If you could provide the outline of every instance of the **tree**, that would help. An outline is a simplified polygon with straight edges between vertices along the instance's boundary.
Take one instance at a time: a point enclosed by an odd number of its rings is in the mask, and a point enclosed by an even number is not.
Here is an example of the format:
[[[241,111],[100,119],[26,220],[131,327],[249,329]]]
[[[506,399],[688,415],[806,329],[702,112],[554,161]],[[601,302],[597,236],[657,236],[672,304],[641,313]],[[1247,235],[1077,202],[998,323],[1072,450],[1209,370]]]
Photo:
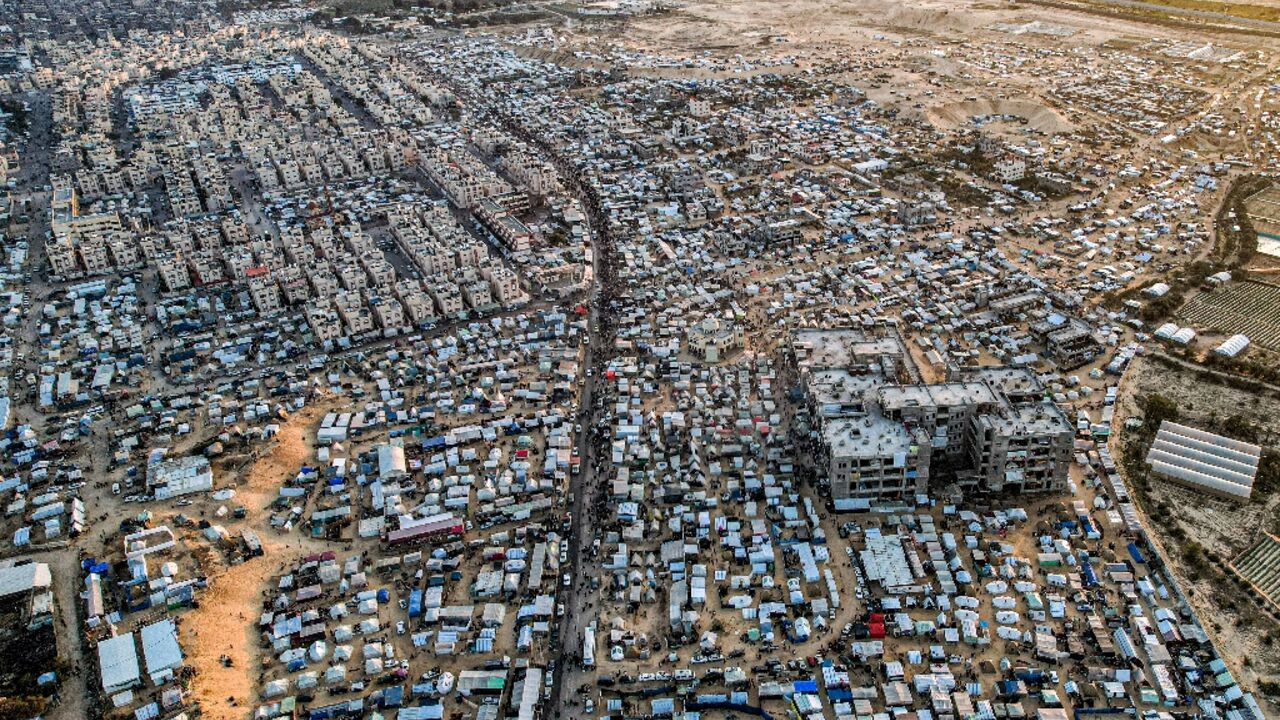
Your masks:
[[[1258,430],[1255,425],[1245,417],[1236,413],[1227,418],[1222,425],[1222,434],[1241,440],[1252,443],[1258,443]]]
[[[1266,495],[1280,489],[1280,452],[1270,449],[1264,449],[1260,458],[1253,487],[1256,495]]]
[[[1167,420],[1176,422],[1180,416],[1180,410],[1176,402],[1158,393],[1153,393],[1145,398],[1143,405],[1143,412],[1148,428],[1157,429],[1163,421]]]

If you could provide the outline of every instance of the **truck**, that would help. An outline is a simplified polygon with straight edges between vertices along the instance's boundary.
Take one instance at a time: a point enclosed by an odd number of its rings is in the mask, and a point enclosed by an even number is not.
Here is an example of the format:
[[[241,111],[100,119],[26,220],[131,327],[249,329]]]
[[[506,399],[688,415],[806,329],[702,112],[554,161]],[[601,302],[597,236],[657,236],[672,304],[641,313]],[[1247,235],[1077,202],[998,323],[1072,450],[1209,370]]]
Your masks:
[[[583,667],[588,669],[594,667],[595,663],[595,648],[596,640],[595,635],[596,631],[595,624],[591,622],[584,630],[584,637],[582,659],[582,663]]]
[[[1049,679],[1045,672],[1039,668],[1023,667],[1017,667],[1013,673],[1014,679],[1021,681],[1029,685],[1038,687],[1047,683]]]

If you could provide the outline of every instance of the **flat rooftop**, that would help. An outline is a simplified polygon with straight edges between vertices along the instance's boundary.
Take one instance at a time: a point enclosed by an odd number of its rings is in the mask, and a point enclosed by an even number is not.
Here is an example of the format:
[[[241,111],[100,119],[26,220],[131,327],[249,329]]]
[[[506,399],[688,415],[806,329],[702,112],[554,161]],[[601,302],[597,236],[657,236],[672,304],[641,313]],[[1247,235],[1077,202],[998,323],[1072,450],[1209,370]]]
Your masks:
[[[870,399],[877,390],[885,387],[886,380],[878,374],[858,374],[842,369],[826,369],[813,372],[810,377],[809,389],[814,402],[819,406],[831,404],[851,405],[856,404],[860,406]]]
[[[835,457],[868,458],[882,458],[901,453],[905,456],[910,450],[915,440],[902,424],[879,416],[866,415],[859,417],[838,418],[827,422],[823,430],[825,439]]]
[[[1027,403],[1006,407],[996,412],[983,414],[979,419],[985,426],[993,428],[1004,435],[1043,435],[1059,433],[1073,434],[1076,430],[1060,409],[1052,403]]]
[[[902,356],[904,352],[901,343],[895,338],[874,338],[857,329],[840,329],[836,330],[798,330],[793,337],[793,343],[800,366],[813,368],[844,367],[872,362],[883,356]]]
[[[995,392],[987,383],[971,381],[923,385],[887,386],[880,388],[877,394],[879,405],[885,410],[898,410],[903,408],[929,406],[944,407],[953,407],[972,404],[994,404],[999,401]]]

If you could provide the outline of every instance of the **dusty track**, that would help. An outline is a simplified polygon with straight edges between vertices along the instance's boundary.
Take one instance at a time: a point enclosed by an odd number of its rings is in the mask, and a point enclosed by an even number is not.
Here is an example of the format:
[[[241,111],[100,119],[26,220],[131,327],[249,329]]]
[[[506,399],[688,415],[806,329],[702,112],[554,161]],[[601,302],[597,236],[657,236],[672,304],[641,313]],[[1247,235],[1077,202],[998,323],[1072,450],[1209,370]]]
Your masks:
[[[307,407],[282,424],[272,447],[254,462],[238,485],[236,502],[245,506],[248,513],[245,523],[227,528],[233,535],[244,526],[257,531],[263,543],[264,557],[223,569],[210,577],[209,587],[200,598],[200,606],[182,618],[181,643],[197,673],[190,690],[201,706],[203,718],[243,720],[256,700],[257,668],[261,662],[256,621],[262,610],[262,591],[268,581],[300,555],[320,549],[321,544],[295,535],[282,535],[270,528],[266,509],[284,480],[302,465],[314,459],[314,446],[309,439],[312,428],[327,409],[323,404]],[[231,657],[232,667],[224,667],[220,661],[222,654]]]

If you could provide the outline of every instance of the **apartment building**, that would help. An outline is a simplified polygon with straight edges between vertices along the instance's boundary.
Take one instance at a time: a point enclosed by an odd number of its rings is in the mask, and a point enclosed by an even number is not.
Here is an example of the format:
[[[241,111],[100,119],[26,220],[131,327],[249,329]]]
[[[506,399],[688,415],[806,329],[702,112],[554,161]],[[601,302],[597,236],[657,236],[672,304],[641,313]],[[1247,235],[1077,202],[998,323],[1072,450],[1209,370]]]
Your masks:
[[[872,415],[835,418],[825,424],[822,431],[821,442],[825,452],[818,456],[820,471],[828,477],[832,498],[865,500],[874,499],[905,498],[927,490],[930,446],[923,430],[909,428],[901,423]]]
[[[1103,345],[1097,341],[1089,324],[1077,318],[1054,314],[1043,320],[1031,324],[1029,328],[1032,335],[1045,346],[1045,353],[1063,370],[1070,370],[1081,367],[1089,363],[1104,351]]]
[[[1007,183],[1013,183],[1022,180],[1026,175],[1026,162],[1021,158],[1014,156],[1006,156],[992,164],[992,178],[998,182]]]
[[[1044,398],[1044,389],[1029,370],[1021,368],[976,368],[958,371],[943,384],[901,384],[903,350],[897,337],[870,337],[858,330],[806,331],[793,332],[790,347],[806,396],[813,427],[809,437],[819,473],[835,502],[898,499],[927,489],[931,481],[950,483],[966,492],[987,493],[1060,491],[1065,488],[1074,439],[1074,427],[1058,407]]]
[[[456,238],[448,246],[454,248],[458,268],[480,268],[486,266],[489,262],[489,255],[488,250],[484,244],[468,236],[463,238]]]
[[[486,308],[493,304],[493,299],[489,283],[482,280],[476,280],[466,283],[462,288],[462,293],[468,305],[474,309],[479,309]]]
[[[477,205],[475,215],[485,228],[489,230],[506,247],[513,252],[524,252],[530,249],[533,239],[533,235],[529,228],[518,219],[508,213],[503,207],[493,200],[489,199],[482,199]]]
[[[379,297],[371,299],[372,310],[379,327],[385,329],[400,328],[406,326],[404,309],[398,300],[393,297]]]
[[[307,278],[302,268],[297,265],[289,265],[274,273],[279,285],[285,303],[289,305],[299,305],[307,302],[311,296]]]
[[[504,306],[509,306],[523,299],[524,295],[520,287],[520,280],[518,274],[505,267],[500,266],[482,269],[481,274],[489,283],[493,300]]]
[[[950,380],[980,381],[988,384],[1002,401],[994,411],[975,415],[971,423],[969,453],[974,473],[973,483],[980,490],[992,492],[1061,492],[1065,489],[1074,446],[1075,427],[1058,406],[1046,398],[1046,389],[1027,368],[999,367],[978,367],[955,371]]]
[[[110,253],[112,262],[116,268],[132,268],[142,265],[142,260],[138,245],[130,233],[115,233],[107,241],[107,247]]]
[[[170,292],[175,293],[185,291],[191,287],[191,277],[184,257],[178,253],[158,258],[156,264],[158,273],[165,288]]]
[[[360,262],[371,280],[370,287],[388,287],[393,284],[397,276],[396,270],[384,256],[377,252],[362,255]]]
[[[339,281],[328,263],[311,266],[308,277],[312,287],[314,296],[318,298],[329,298],[335,296],[341,289]]]
[[[306,319],[316,342],[323,343],[335,340],[342,336],[343,326],[342,319],[327,299],[321,298],[316,303],[306,306]]]
[[[463,150],[451,152],[441,148],[432,148],[421,155],[420,164],[427,173],[445,192],[454,204],[465,209],[471,209],[482,199],[509,192],[512,188],[478,158]]]
[[[80,215],[77,194],[68,177],[58,177],[51,180],[53,188],[50,203],[50,223],[51,239],[44,247],[54,276],[73,278],[108,273],[115,267],[114,259],[107,247],[114,242],[125,242],[130,233],[124,228],[117,213],[111,212]]]
[[[348,263],[341,266],[337,269],[337,277],[343,289],[350,291],[357,291],[365,289],[368,285],[368,276],[364,269],[357,263]]]
[[[421,290],[417,290],[403,295],[400,299],[406,314],[415,325],[436,321],[435,305],[430,296]]]
[[[357,336],[375,329],[373,316],[369,309],[361,291],[339,293],[335,298],[335,303],[338,313],[347,329],[348,336]]]
[[[437,276],[427,280],[427,285],[431,296],[435,302],[441,316],[450,317],[455,316],[465,310],[463,296],[459,287],[447,278]]]
[[[81,238],[77,248],[81,266],[85,275],[91,276],[110,272],[113,266],[111,258],[108,252],[106,239],[101,234],[93,234]]]
[[[222,260],[218,255],[211,253],[197,253],[191,257],[191,270],[195,277],[195,283],[201,286],[216,284],[226,280],[225,270]]]
[[[249,270],[247,277],[249,294],[255,307],[262,316],[269,317],[279,314],[283,309],[283,303],[278,284],[268,269],[260,267]]]

